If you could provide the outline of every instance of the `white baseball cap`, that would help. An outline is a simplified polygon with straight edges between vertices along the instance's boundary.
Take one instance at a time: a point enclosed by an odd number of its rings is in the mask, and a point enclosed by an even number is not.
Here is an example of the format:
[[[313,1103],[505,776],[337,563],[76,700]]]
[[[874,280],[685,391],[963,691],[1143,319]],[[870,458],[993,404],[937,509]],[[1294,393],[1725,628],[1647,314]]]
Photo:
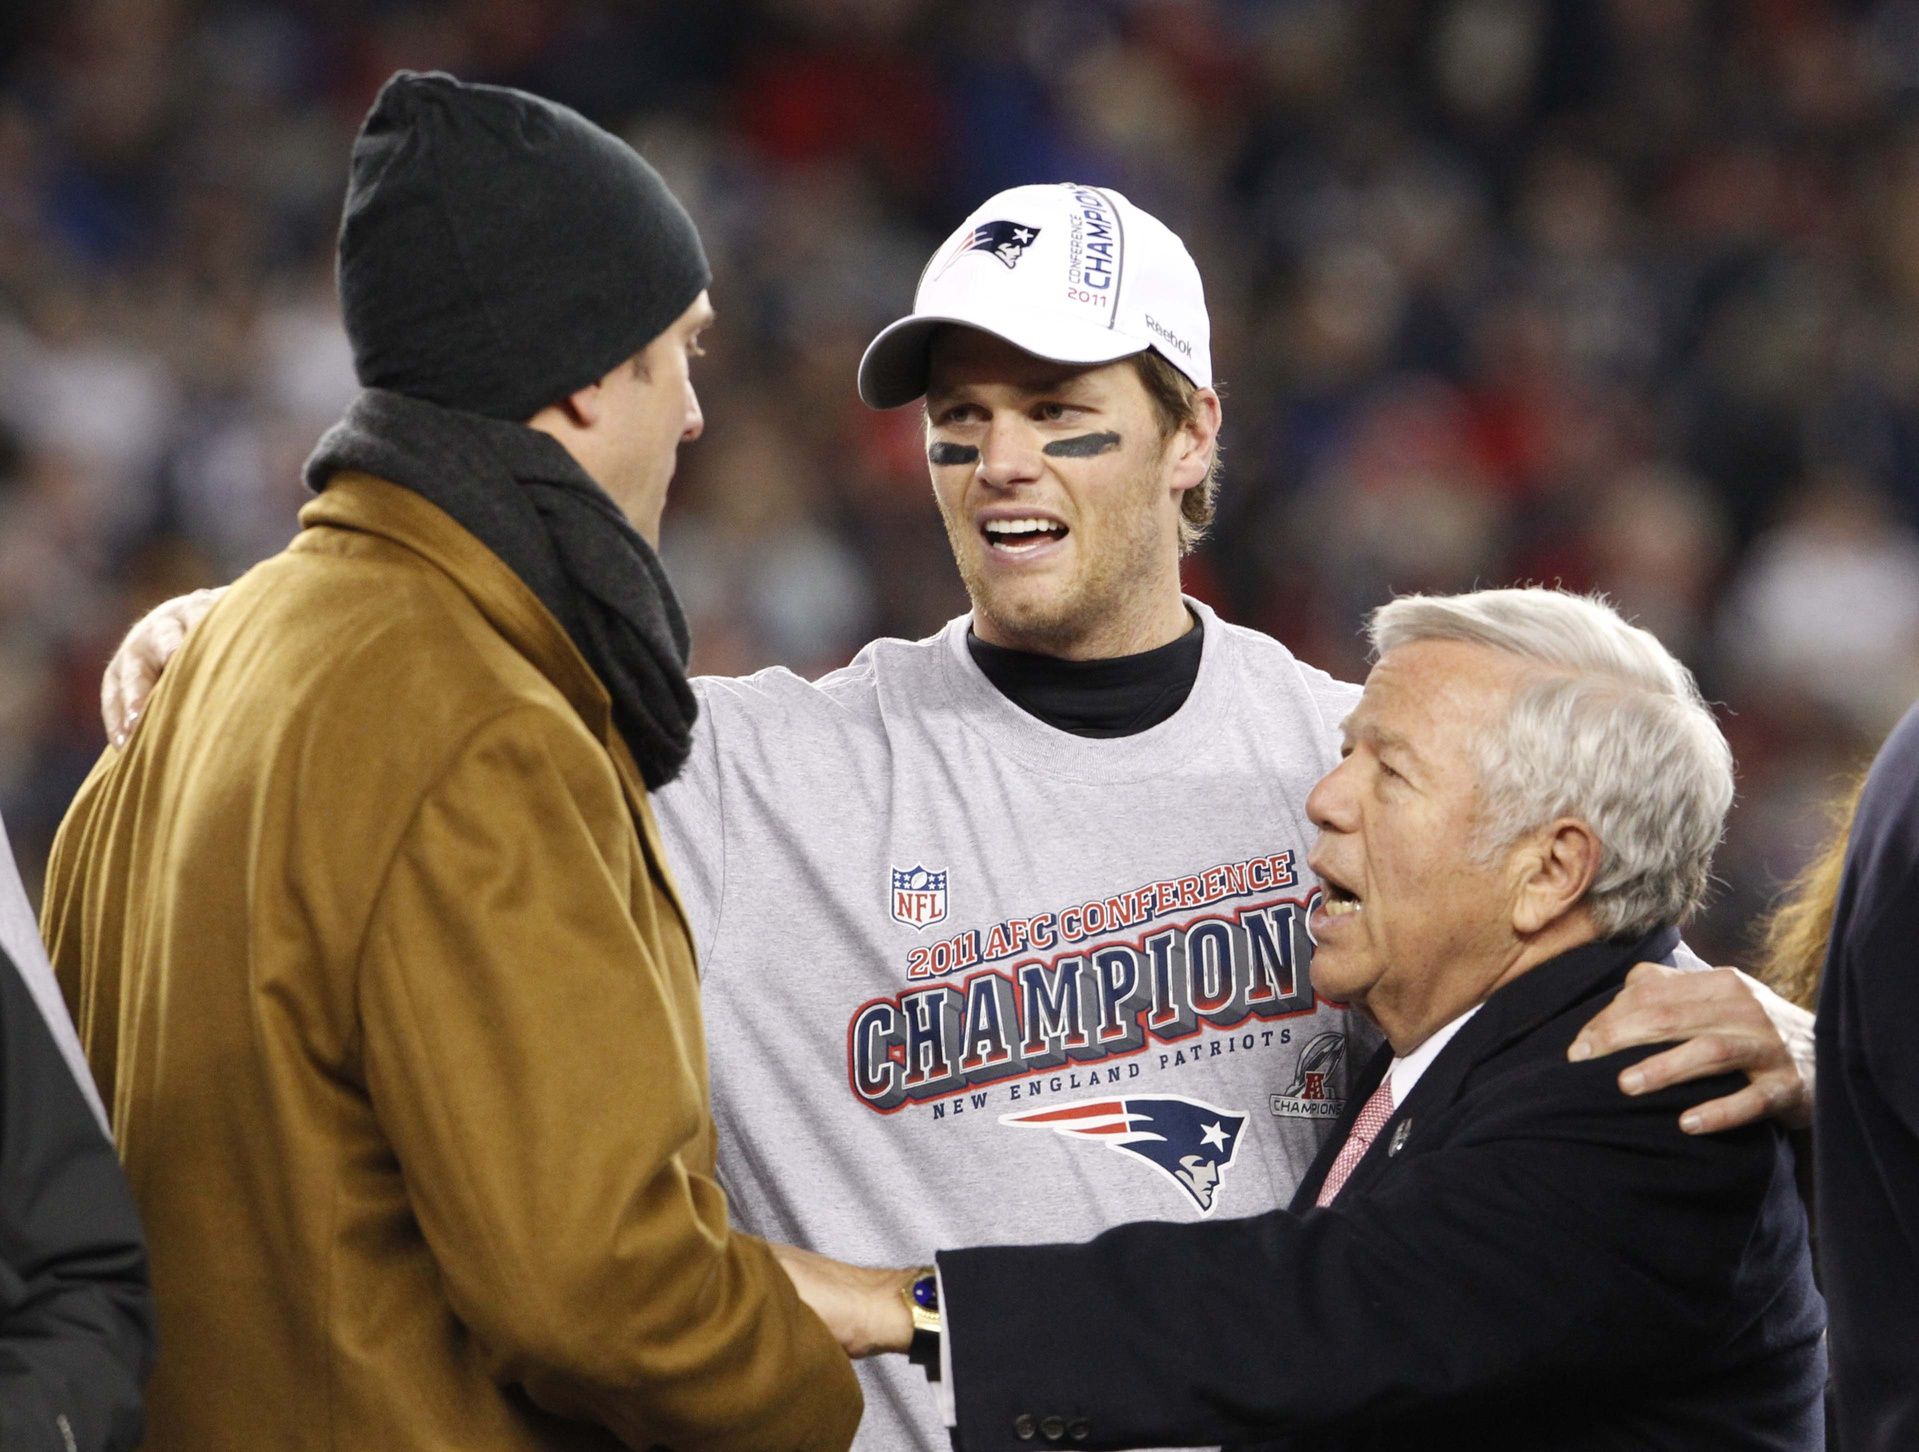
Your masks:
[[[870,343],[859,366],[858,385],[861,398],[872,408],[892,408],[920,398],[927,388],[930,339],[941,325],[956,324],[984,330],[1041,359],[1097,365],[1154,349],[1198,387],[1211,387],[1210,328],[1198,269],[1180,239],[1165,225],[1109,188],[1060,183],[1016,187],[996,194],[971,214],[935,254],[920,278],[912,314],[889,325]]]

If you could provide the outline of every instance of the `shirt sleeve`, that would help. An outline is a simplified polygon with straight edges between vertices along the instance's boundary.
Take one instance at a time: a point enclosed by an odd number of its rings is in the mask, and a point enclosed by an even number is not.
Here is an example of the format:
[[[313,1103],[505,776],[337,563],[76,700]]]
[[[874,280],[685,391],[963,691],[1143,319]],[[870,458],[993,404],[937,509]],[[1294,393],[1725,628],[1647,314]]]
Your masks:
[[[0,952],[0,1447],[14,1452],[125,1452],[137,1445],[142,1429],[141,1393],[155,1350],[145,1248],[137,1216],[117,1158],[11,959]]]
[[[730,1230],[725,1196],[712,1178],[702,1030],[689,963],[665,964],[651,945],[678,927],[662,896],[631,902],[637,840],[615,776],[597,745],[530,708],[482,727],[419,808],[387,875],[362,959],[360,992],[367,1082],[452,1308],[486,1352],[500,1381],[519,1384],[551,1412],[600,1422],[632,1445],[701,1449],[841,1449],[849,1443],[861,1403],[849,1363],[759,1241]]]

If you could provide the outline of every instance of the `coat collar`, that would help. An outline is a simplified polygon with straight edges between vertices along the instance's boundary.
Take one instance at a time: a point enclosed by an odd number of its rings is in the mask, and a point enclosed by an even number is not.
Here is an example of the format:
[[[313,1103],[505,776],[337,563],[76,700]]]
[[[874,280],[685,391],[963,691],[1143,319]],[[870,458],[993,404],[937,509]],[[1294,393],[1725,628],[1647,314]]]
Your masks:
[[[511,569],[449,515],[416,492],[366,473],[346,472],[334,476],[327,488],[299,511],[303,528],[331,526],[383,537],[427,559],[460,587],[499,632],[558,688],[595,735],[612,742],[610,696],[561,625]]]
[[[442,510],[403,486],[356,472],[335,475],[321,495],[298,512],[300,529],[350,529],[389,540],[403,549],[412,550],[459,586],[488,622],[558,690],[608,753],[649,860],[691,941],[691,923],[670,870],[637,760],[612,722],[612,699],[564,627],[507,565]],[[304,549],[299,536],[291,549]]]
[[[1667,960],[1680,940],[1677,928],[1663,927],[1632,940],[1606,939],[1591,941],[1538,965],[1496,991],[1429,1066],[1407,1101],[1429,1113],[1455,1101],[1472,1069],[1624,975],[1635,962]]]
[[[1444,1048],[1421,1077],[1405,1104],[1398,1105],[1347,1182],[1348,1191],[1390,1157],[1392,1136],[1406,1124],[1410,1110],[1429,1115],[1455,1102],[1474,1068],[1612,981],[1639,961],[1669,961],[1681,938],[1676,927],[1662,927],[1636,940],[1603,939],[1586,943],[1535,967],[1495,992]],[[1290,1206],[1296,1214],[1311,1208],[1363,1105],[1387,1073],[1395,1055],[1389,1043],[1382,1046],[1351,1083],[1343,1114],[1309,1169]]]
[[[302,529],[337,528],[384,538],[418,555],[439,569],[472,600],[487,621],[558,689],[609,754],[646,853],[689,935],[691,924],[666,861],[641,772],[620,732],[614,727],[609,694],[559,622],[506,564],[447,514],[414,491],[365,473],[346,472],[334,475],[324,491],[299,511]],[[291,549],[308,547],[297,536]]]

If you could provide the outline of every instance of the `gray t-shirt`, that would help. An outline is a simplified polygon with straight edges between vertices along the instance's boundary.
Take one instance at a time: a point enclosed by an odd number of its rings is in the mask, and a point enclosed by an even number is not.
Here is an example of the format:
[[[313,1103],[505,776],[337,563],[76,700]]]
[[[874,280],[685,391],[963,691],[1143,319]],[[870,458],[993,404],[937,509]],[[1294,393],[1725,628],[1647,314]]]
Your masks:
[[[1343,1009],[1316,1002],[1309,981],[1307,791],[1337,761],[1337,727],[1359,692],[1294,659],[1282,645],[1189,602],[1205,629],[1199,676],[1181,710],[1150,730],[1117,739],[1078,738],[1027,715],[988,683],[967,651],[965,617],[925,641],[878,640],[846,668],[811,684],[784,670],[696,682],[702,709],[692,760],[655,803],[700,954],[722,1177],[744,1228],[859,1263],[909,1265],[954,1245],[1086,1239],[1119,1222],[1251,1215],[1287,1203],[1378,1037]],[[949,1447],[919,1368],[888,1357],[860,1368],[868,1402],[858,1448]],[[1059,1306],[1060,1336],[1070,1343],[1075,1308]]]

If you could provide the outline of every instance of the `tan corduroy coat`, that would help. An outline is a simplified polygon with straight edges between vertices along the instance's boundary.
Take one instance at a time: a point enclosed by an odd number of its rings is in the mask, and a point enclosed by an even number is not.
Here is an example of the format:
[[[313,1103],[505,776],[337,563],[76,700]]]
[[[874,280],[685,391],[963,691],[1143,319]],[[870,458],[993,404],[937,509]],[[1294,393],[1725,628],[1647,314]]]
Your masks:
[[[639,775],[611,723],[607,694],[555,620],[496,557],[419,495],[364,475],[345,475],[306,508],[294,543],[236,583],[173,661],[131,746],[98,764],[64,822],[49,873],[43,926],[107,1103],[150,1239],[162,1353],[150,1390],[150,1452],[464,1452],[628,1446],[775,1452],[845,1447],[860,1400],[848,1363],[758,1241],[730,1231],[714,1157],[695,963]]]

